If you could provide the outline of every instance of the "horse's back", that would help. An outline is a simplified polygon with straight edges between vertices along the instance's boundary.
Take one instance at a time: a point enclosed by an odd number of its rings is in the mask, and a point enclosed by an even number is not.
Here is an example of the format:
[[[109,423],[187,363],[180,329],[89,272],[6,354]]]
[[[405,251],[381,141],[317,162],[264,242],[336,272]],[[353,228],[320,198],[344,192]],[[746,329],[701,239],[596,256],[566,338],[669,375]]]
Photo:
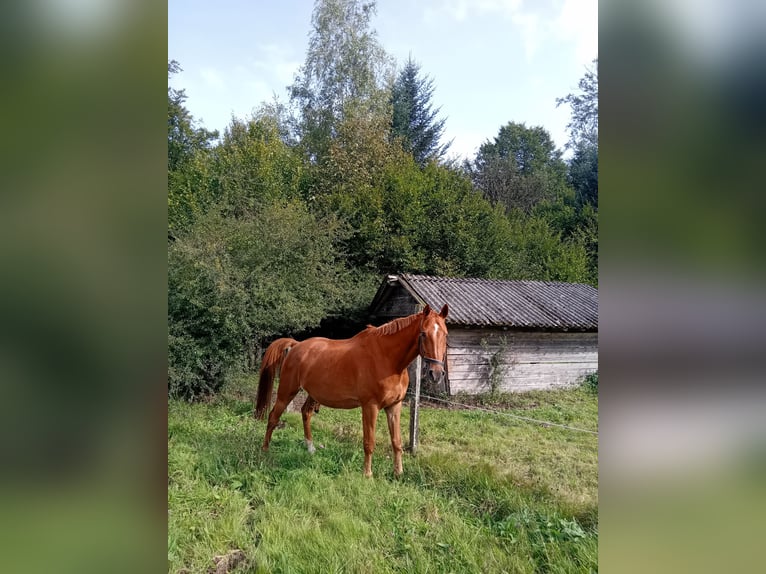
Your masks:
[[[357,345],[354,339],[338,340],[316,337],[304,341],[292,347],[286,358],[282,370],[282,381],[288,384],[292,387],[296,385],[303,388],[310,396],[323,405],[335,408],[352,408],[360,406],[360,383],[365,371],[370,369],[370,364],[365,358],[365,349]]]

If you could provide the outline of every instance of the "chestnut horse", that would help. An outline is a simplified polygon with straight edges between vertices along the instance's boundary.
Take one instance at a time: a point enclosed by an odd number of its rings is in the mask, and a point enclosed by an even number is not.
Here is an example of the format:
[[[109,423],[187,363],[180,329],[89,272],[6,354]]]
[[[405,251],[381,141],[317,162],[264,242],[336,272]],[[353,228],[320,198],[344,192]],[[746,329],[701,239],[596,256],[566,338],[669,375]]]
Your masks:
[[[409,382],[407,367],[419,353],[428,366],[427,374],[434,382],[444,377],[444,361],[446,357],[447,329],[445,322],[449,307],[445,304],[439,314],[426,306],[422,312],[407,317],[396,319],[377,328],[370,326],[350,339],[334,340],[318,337],[295,344],[284,357],[276,403],[269,416],[262,450],[268,450],[272,433],[282,413],[302,387],[309,395],[302,411],[305,441],[309,452],[314,452],[310,423],[312,413],[320,405],[344,409],[361,407],[362,411],[365,463],[364,476],[372,477],[372,456],[375,445],[375,430],[379,409],[385,409],[394,457],[394,470],[396,477],[402,474],[402,449],[400,419],[402,404]],[[273,384],[273,377],[260,378],[256,413],[267,407]]]

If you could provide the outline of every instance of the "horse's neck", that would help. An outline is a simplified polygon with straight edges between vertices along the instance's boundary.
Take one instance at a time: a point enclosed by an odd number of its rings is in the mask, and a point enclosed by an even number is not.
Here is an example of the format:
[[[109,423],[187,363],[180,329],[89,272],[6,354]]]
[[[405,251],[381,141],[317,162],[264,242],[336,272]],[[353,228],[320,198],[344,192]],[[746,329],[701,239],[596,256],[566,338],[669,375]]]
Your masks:
[[[391,335],[383,335],[381,338],[381,350],[386,357],[390,358],[397,372],[405,370],[410,363],[414,360],[418,353],[418,338],[420,330],[420,321],[416,320],[406,327]]]

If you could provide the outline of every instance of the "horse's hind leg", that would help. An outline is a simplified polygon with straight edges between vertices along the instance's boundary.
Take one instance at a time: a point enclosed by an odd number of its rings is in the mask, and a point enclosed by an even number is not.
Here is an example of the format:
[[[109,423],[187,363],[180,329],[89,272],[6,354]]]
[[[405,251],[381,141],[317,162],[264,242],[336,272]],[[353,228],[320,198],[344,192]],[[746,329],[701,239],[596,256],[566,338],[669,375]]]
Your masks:
[[[268,419],[268,423],[262,447],[263,452],[264,451],[268,450],[272,434],[278,423],[282,413],[283,413],[289,403],[293,400],[299,389],[284,394],[287,396],[283,396],[281,389],[285,387],[280,386],[280,390],[277,399]]]
[[[312,415],[319,410],[319,403],[309,396],[308,396],[301,410],[303,422],[305,441],[309,453],[313,454],[316,450],[313,443],[310,423]]]

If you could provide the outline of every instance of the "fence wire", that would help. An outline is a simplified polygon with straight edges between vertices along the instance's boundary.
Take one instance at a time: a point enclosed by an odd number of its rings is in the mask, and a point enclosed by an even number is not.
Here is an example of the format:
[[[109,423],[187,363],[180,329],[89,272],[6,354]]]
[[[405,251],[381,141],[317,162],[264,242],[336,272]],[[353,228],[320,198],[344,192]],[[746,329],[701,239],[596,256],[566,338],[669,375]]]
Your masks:
[[[598,436],[598,432],[590,430],[532,418],[513,414],[508,412],[485,408],[483,407],[450,401],[433,396],[420,394],[420,401],[436,401],[465,408],[489,413],[516,419],[545,426],[557,427],[573,431],[586,433]]]

